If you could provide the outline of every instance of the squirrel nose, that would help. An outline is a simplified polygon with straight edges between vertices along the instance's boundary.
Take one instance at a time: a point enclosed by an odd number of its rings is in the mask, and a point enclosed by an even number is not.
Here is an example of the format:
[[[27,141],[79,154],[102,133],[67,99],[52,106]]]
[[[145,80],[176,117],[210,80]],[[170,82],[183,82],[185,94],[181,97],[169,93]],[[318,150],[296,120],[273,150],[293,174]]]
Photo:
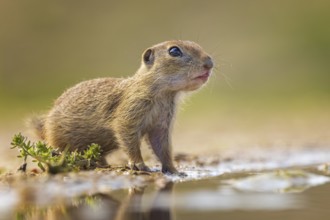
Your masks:
[[[211,70],[209,69],[213,68],[213,62],[211,57],[209,56],[208,55],[206,59],[205,59],[203,67],[208,70]]]

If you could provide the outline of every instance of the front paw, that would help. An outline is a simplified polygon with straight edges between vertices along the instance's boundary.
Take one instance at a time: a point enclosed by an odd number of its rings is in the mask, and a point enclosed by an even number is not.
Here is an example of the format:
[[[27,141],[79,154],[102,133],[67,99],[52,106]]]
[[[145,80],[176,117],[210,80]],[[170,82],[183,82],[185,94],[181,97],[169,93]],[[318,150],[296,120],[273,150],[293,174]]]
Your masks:
[[[183,172],[179,172],[176,168],[172,167],[168,167],[164,166],[166,167],[163,166],[162,169],[162,173],[172,175],[177,175],[181,177],[186,177],[187,175],[187,174]]]
[[[129,164],[129,167],[133,170],[140,171],[151,172],[151,169],[143,163],[137,163],[133,164]]]

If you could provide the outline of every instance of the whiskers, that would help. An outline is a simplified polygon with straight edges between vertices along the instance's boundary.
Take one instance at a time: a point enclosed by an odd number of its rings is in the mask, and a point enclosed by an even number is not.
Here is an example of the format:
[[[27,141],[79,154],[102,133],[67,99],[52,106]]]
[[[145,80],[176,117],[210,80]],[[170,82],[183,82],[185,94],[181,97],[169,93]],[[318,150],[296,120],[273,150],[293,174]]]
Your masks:
[[[226,74],[226,71],[231,71],[233,68],[233,64],[229,61],[225,59],[221,58],[216,58],[216,64],[213,69],[213,73],[214,72],[221,74],[219,76],[223,78],[226,84],[232,89],[234,89],[234,87],[232,83],[232,79]],[[211,76],[216,78],[219,75],[215,74],[211,74],[213,75]]]

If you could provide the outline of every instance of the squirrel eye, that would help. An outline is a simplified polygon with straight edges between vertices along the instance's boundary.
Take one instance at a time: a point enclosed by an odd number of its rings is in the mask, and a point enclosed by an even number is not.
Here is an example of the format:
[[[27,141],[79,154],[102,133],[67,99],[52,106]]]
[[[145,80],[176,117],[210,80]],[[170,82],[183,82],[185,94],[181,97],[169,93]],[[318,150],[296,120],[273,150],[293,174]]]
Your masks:
[[[181,57],[182,56],[182,52],[178,47],[174,46],[173,48],[172,46],[169,50],[169,54],[173,57]]]

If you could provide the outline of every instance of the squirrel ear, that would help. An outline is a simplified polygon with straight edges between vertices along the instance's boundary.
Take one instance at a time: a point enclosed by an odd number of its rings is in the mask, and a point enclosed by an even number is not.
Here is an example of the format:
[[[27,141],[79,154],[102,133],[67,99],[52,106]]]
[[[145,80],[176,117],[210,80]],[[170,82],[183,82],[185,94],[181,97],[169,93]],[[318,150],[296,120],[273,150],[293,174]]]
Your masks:
[[[147,49],[143,54],[143,60],[146,65],[150,65],[154,63],[154,51],[151,49]]]

